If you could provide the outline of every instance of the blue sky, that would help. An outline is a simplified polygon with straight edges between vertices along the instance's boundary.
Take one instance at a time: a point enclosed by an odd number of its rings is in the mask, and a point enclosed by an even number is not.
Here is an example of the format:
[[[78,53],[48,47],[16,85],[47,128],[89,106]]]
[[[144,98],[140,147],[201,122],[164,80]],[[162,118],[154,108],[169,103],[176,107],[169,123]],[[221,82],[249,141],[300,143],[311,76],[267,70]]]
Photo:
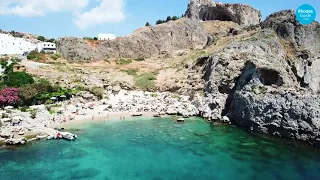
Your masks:
[[[28,32],[39,35],[43,35],[49,38],[53,38],[69,36],[81,37],[88,36],[94,37],[99,33],[113,33],[119,36],[130,34],[136,29],[144,25],[147,21],[153,24],[159,19],[165,19],[168,15],[172,16],[174,15],[181,16],[185,11],[189,0],[0,0],[0,29],[9,30],[13,30],[23,32]],[[284,9],[295,9],[302,4],[310,4],[315,8],[318,14],[316,18],[318,22],[320,18],[320,0],[220,0],[221,2],[238,3],[242,3],[250,5],[260,10],[263,15],[263,19],[268,15],[274,12]]]

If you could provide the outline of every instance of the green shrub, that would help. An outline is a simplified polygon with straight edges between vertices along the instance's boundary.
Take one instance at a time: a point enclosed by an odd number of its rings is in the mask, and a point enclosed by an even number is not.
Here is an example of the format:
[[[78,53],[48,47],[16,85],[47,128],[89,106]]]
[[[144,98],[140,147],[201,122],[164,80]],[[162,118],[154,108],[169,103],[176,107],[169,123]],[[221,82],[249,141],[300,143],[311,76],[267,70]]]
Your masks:
[[[138,69],[130,69],[126,70],[120,70],[124,72],[125,72],[129,75],[133,76],[137,75]]]
[[[116,61],[116,64],[122,65],[131,64],[132,62],[132,60],[128,59],[120,59]]]
[[[141,57],[137,58],[136,57],[135,61],[145,61],[145,58]]]
[[[37,110],[33,110],[29,113],[31,114],[31,118],[34,119],[36,118],[37,114]]]
[[[53,38],[50,39],[46,42],[49,42],[54,43],[55,39]]]
[[[172,98],[179,100],[180,99],[180,95],[176,94],[174,94],[173,96],[172,94]]]
[[[37,40],[38,39],[40,41],[44,42],[45,41],[45,37],[41,36],[38,36]]]
[[[156,78],[154,74],[152,73],[146,73],[139,75],[136,77],[135,86],[142,90],[149,91],[154,91],[155,89],[155,82]]]
[[[28,108],[29,110],[28,106],[23,106],[20,108],[21,112],[28,112]]]
[[[154,93],[150,96],[155,97],[159,96],[158,95],[157,93]]]
[[[93,40],[93,38],[91,37],[83,37],[84,40]]]
[[[77,87],[76,85],[76,89],[79,91],[88,91],[90,89],[87,87],[78,85]]]
[[[4,80],[4,84],[9,87],[22,87],[29,84],[33,84],[34,82],[34,80],[31,75],[25,72],[12,72],[5,76]]]
[[[39,135],[28,135],[24,136],[27,140],[33,139],[37,137]]]
[[[54,114],[56,112],[53,110],[49,110],[50,115],[51,114]]]
[[[48,105],[53,104],[53,101],[50,99],[45,101],[45,105]]]
[[[41,53],[39,53],[36,51],[32,51],[27,55],[27,59],[32,60],[41,60]]]
[[[56,60],[60,57],[55,54],[53,54],[50,56],[53,60]]]
[[[59,104],[55,104],[51,106],[56,108],[58,107],[61,107],[61,105]]]

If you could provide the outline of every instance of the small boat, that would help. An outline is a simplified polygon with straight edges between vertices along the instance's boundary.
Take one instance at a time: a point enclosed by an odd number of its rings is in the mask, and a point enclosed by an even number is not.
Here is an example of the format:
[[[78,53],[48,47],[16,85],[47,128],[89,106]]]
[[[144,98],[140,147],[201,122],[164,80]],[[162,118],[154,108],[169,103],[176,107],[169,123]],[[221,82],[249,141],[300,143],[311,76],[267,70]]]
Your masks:
[[[180,118],[176,120],[178,121],[176,122],[181,123],[185,122],[185,119],[184,118]]]
[[[71,133],[65,132],[61,132],[63,138],[69,140],[73,140],[77,139],[77,135]]]
[[[48,137],[47,135],[47,140],[55,139],[53,138],[56,136],[52,135],[49,135]]]
[[[136,112],[131,115],[134,117],[136,117],[144,115],[140,112]]]

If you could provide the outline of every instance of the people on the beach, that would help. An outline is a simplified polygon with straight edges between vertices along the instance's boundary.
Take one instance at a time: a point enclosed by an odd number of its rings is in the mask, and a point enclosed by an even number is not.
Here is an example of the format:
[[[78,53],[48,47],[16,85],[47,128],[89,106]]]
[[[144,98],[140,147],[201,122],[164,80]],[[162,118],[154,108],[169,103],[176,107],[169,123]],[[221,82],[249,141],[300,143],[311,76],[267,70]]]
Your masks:
[[[92,115],[92,120],[94,120],[94,115]]]

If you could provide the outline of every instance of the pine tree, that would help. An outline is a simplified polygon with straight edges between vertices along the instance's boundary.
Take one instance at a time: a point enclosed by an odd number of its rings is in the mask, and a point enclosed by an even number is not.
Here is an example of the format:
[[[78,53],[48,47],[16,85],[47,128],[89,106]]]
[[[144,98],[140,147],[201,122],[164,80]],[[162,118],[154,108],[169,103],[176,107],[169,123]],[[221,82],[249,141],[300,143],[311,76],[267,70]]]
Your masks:
[[[147,26],[151,26],[149,22],[148,22],[144,25]]]
[[[171,16],[168,16],[166,20],[167,23],[168,21],[172,20]]]

